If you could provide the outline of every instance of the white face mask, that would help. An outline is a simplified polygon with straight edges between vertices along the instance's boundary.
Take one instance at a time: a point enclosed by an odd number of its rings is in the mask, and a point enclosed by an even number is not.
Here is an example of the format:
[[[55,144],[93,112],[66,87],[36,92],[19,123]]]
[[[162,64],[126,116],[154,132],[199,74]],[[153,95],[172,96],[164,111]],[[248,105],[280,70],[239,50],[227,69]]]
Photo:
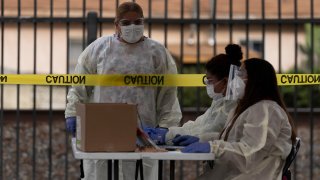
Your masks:
[[[144,25],[140,25],[130,24],[132,25],[124,26],[120,26],[121,32],[121,38],[125,41],[129,43],[135,43],[139,41],[143,35],[144,29]]]
[[[207,84],[206,87],[207,92],[208,96],[214,100],[217,100],[223,97],[223,94],[221,93],[216,93],[214,90],[214,84]],[[216,86],[219,82],[220,83],[220,81],[216,83]]]
[[[233,97],[236,99],[242,99],[244,95],[245,91],[245,86],[246,86],[243,80],[243,79],[236,75],[231,83],[232,83],[233,89],[232,87],[233,91]]]

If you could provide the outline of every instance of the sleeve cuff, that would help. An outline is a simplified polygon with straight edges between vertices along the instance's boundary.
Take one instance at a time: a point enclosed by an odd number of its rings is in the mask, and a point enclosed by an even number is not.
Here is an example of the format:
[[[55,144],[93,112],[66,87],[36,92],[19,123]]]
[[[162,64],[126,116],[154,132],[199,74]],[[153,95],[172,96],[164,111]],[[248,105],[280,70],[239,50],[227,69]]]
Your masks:
[[[204,134],[200,134],[199,137],[199,142],[206,142],[210,141],[217,140],[219,136],[219,133],[206,133]]]
[[[215,141],[209,141],[210,147],[210,152],[215,154],[216,157],[220,157],[221,156],[223,152],[223,148],[221,146],[222,141],[221,140],[217,140]]]

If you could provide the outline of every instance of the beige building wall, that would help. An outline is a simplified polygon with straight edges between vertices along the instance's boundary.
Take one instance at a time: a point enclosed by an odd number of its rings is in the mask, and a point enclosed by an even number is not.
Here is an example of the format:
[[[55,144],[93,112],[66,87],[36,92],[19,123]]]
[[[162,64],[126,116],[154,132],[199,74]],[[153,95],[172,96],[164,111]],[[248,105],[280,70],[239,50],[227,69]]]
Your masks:
[[[34,40],[33,29],[31,25],[21,25],[20,52],[20,74],[26,74],[33,73],[34,69]],[[18,61],[18,31],[16,25],[6,25],[4,32],[4,63],[5,73],[17,73]],[[38,26],[37,33],[36,60],[37,58],[36,69],[37,74],[50,73],[50,36],[49,25],[46,26],[42,25]],[[66,65],[66,41],[64,41],[66,32],[64,28],[54,28],[53,32],[52,61],[52,73],[65,73]]]
[[[295,64],[295,42],[294,33],[292,32],[287,31],[281,34],[281,52],[278,51],[280,50],[279,43],[279,35],[277,30],[272,30],[274,31],[270,31],[266,34],[265,47],[265,59],[269,60],[277,71],[278,71],[278,73],[280,68],[282,72],[284,72],[290,69],[293,69]],[[298,34],[298,45],[304,45],[305,43],[305,33],[300,31]],[[305,58],[305,57],[299,49],[299,46],[297,50],[298,52],[297,62],[298,67]],[[279,53],[281,53],[281,64],[279,64]]]

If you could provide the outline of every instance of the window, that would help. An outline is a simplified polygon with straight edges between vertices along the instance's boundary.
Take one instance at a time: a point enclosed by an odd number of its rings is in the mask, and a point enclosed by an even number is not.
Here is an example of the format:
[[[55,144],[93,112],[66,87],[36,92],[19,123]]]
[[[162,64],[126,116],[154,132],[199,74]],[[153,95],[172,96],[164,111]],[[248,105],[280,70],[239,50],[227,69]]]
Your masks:
[[[248,48],[257,52],[262,53],[264,48],[264,45],[262,41],[260,40],[249,40],[248,45],[249,47]],[[240,40],[240,44],[243,46],[246,46],[247,45],[246,40]]]

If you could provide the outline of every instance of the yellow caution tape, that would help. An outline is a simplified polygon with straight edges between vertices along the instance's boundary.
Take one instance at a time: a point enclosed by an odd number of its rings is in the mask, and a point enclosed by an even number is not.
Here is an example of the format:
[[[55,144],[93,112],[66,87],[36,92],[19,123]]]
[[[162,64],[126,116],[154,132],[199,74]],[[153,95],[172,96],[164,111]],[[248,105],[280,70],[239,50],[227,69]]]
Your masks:
[[[150,74],[133,74],[121,75],[117,74],[107,75],[91,75],[67,74],[69,75],[61,74],[45,74],[41,75],[27,74],[2,74],[0,77],[0,84],[10,84],[33,85],[54,85],[67,86],[74,85],[97,86],[166,86],[189,87],[196,87],[205,86],[204,81],[203,83],[204,74],[168,74],[164,75]],[[278,85],[313,85],[320,84],[320,74],[277,74]]]
[[[277,74],[277,77],[278,85],[315,85],[320,84],[320,74]]]

